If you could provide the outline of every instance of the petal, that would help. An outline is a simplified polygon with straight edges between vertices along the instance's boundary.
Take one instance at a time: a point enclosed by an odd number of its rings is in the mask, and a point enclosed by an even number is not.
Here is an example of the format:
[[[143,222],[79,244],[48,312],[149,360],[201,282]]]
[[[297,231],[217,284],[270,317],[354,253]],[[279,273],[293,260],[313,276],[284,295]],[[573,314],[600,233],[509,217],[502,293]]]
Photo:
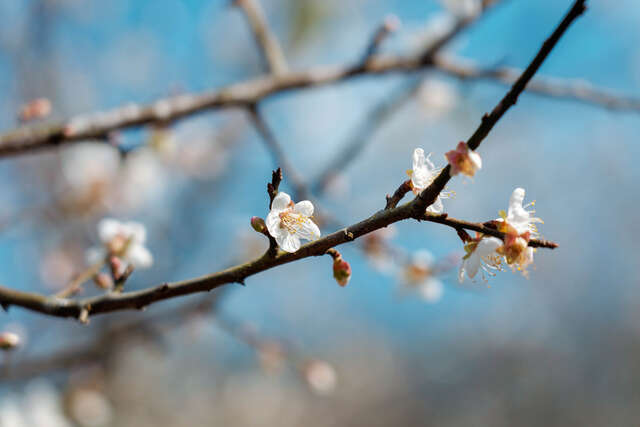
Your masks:
[[[280,227],[281,221],[279,214],[277,212],[271,211],[267,216],[265,222],[269,234],[275,238],[282,234],[285,230]]]
[[[128,236],[132,241],[140,244],[144,244],[146,240],[146,229],[144,225],[138,222],[131,221],[122,225],[126,228]]]
[[[503,241],[495,237],[486,237],[479,242],[473,255],[477,255],[479,259],[480,258],[485,258],[493,254],[499,247],[503,245]]]
[[[521,215],[521,212],[524,211],[522,204],[525,196],[525,190],[521,188],[516,188],[513,192],[509,200],[508,217],[511,217],[515,215]]]
[[[277,243],[283,251],[292,253],[297,251],[301,245],[299,237],[297,235],[288,233],[284,233],[276,238]]]
[[[482,167],[482,161],[480,155],[474,151],[470,151],[469,154],[469,158],[473,165],[474,165],[475,169],[481,169]]]
[[[465,262],[463,261],[458,273],[458,279],[459,283],[463,283],[464,282],[465,268]]]
[[[321,235],[320,231],[317,225],[310,219],[306,219],[305,221],[301,223],[300,227],[296,233],[299,237],[310,241],[317,240]]]
[[[299,202],[294,205],[293,211],[297,213],[301,214],[305,216],[310,217],[313,215],[314,209],[313,203],[307,200],[304,200]]]
[[[478,271],[480,267],[481,263],[481,258],[475,251],[470,257],[463,261],[463,267],[466,271],[469,278],[474,278]]]
[[[433,265],[435,261],[434,255],[429,251],[425,249],[417,250],[413,255],[413,264],[422,268],[426,269],[430,269]]]
[[[291,202],[291,198],[287,193],[283,192],[279,192],[274,199],[271,205],[271,210],[281,211],[287,208]]]
[[[118,221],[114,219],[110,218],[103,218],[98,224],[98,233],[100,240],[104,243],[111,241],[115,236],[121,232],[122,224]]]
[[[443,213],[444,209],[444,207],[440,197],[437,197],[433,204],[431,205],[427,208],[427,212],[438,214]]]
[[[416,148],[413,153],[413,169],[414,171],[418,169],[424,168],[425,164],[425,159],[424,150],[421,148]]]
[[[442,297],[444,287],[441,281],[434,278],[430,278],[421,284],[419,288],[419,292],[424,300],[430,303],[434,303],[439,301]]]
[[[126,254],[125,259],[129,261],[137,269],[145,269],[151,267],[153,263],[153,257],[151,253],[144,245],[138,244],[131,244]]]

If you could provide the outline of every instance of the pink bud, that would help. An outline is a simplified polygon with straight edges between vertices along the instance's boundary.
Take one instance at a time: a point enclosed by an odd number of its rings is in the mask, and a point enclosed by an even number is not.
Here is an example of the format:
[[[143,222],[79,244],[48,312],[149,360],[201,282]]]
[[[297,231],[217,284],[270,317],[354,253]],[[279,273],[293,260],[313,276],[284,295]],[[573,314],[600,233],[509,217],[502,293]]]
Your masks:
[[[17,347],[20,343],[20,339],[18,335],[14,333],[8,332],[0,333],[0,350],[11,350]]]
[[[25,121],[42,118],[48,116],[50,113],[52,108],[51,103],[48,99],[44,98],[38,98],[33,100],[22,106],[20,110],[19,115],[20,120]]]
[[[346,261],[341,258],[343,257],[335,257],[333,265],[333,275],[337,282],[341,286],[346,286],[350,279],[352,274],[350,264]]]
[[[459,142],[455,150],[448,151],[445,156],[451,167],[450,174],[453,176],[461,173],[470,177],[474,176],[475,172],[482,168],[482,162],[480,156],[474,151],[470,150],[465,142]]]
[[[264,221],[261,217],[253,216],[250,222],[253,229],[257,232],[261,233],[265,233],[267,229]]]

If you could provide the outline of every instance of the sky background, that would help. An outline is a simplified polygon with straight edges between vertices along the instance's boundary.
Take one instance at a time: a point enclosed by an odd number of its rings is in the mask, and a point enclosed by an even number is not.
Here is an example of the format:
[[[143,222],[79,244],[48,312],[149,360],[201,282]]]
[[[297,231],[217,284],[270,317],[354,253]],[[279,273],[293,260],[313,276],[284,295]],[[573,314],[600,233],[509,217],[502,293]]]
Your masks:
[[[107,388],[119,425],[135,425],[132,405],[146,408],[171,425],[183,425],[190,418],[172,419],[170,401],[189,410],[193,425],[205,425],[207,410],[217,409],[215,421],[255,426],[256,420],[232,403],[236,394],[267,423],[361,425],[422,422],[435,425],[632,425],[640,420],[640,294],[637,270],[640,194],[637,190],[640,124],[637,112],[609,111],[596,106],[524,93],[479,148],[484,168],[472,179],[453,178],[449,187],[458,194],[444,208],[453,217],[480,222],[496,218],[516,186],[526,188],[526,201],[535,201],[542,237],[560,243],[555,251],[539,250],[528,279],[509,271],[473,284],[458,285],[456,267],[440,277],[446,288],[437,304],[399,292],[399,272],[377,272],[354,243],[339,248],[354,270],[350,283],[342,289],[332,280],[329,257],[307,259],[248,278],[245,287],[231,285],[220,311],[255,326],[267,336],[284,337],[303,353],[331,361],[339,373],[338,391],[330,398],[303,394],[292,373],[275,378],[262,373],[251,350],[219,330],[212,315],[200,320],[197,339],[183,325],[169,333],[161,362],[145,353],[130,355],[107,370]],[[264,74],[262,62],[242,14],[223,0],[51,1],[0,1],[0,129],[17,127],[16,110],[26,101],[43,95],[53,101],[52,119],[116,107],[130,102],[145,103],[170,94],[217,88]],[[219,149],[203,168],[210,176],[193,176],[173,164],[162,164],[144,184],[129,184],[140,203],[127,211],[107,208],[79,216],[26,214],[49,204],[57,191],[64,159],[76,146],[0,161],[2,216],[8,219],[0,234],[0,284],[24,290],[53,292],[43,279],[43,259],[63,245],[72,245],[76,255],[97,242],[96,222],[104,216],[141,221],[148,227],[148,244],[156,260],[152,269],[135,273],[126,288],[134,289],[209,273],[250,257],[252,247],[264,248],[265,242],[249,228],[249,217],[267,215],[265,184],[276,164],[241,110],[205,112],[171,127],[178,145],[212,142]],[[384,200],[406,177],[414,148],[423,147],[440,167],[445,164],[444,153],[472,134],[484,112],[491,110],[507,90],[494,82],[462,82],[429,69],[419,73],[363,77],[333,85],[278,94],[261,103],[261,111],[298,171],[310,182],[317,176],[372,109],[410,78],[424,78],[426,89],[380,126],[363,152],[343,171],[334,190],[318,198],[343,224],[353,224],[383,207]],[[413,52],[445,11],[437,1],[331,0],[265,0],[261,1],[292,69],[357,61],[380,22],[391,12],[399,17],[403,26],[382,45],[383,53]],[[582,80],[625,96],[640,97],[639,5],[631,0],[591,0],[588,12],[570,27],[537,75]],[[497,7],[448,45],[445,52],[486,65],[526,66],[572,2],[510,0]],[[0,317],[0,329],[21,330],[29,339],[13,363],[90,339],[108,319],[95,319],[87,328],[68,320],[50,319],[16,308]],[[410,253],[427,248],[439,261],[462,254],[462,243],[452,230],[436,224],[409,222],[397,224],[393,244]],[[111,395],[135,373],[154,391],[125,400]],[[134,151],[149,142],[149,129],[122,132],[123,146]],[[30,385],[19,381],[0,387],[0,398],[23,399]],[[195,297],[159,303],[142,313],[122,314],[131,317],[154,314]],[[55,390],[64,391],[70,379],[65,373],[46,377]],[[215,401],[211,406],[194,404],[196,392]],[[291,189],[286,176],[282,189]]]

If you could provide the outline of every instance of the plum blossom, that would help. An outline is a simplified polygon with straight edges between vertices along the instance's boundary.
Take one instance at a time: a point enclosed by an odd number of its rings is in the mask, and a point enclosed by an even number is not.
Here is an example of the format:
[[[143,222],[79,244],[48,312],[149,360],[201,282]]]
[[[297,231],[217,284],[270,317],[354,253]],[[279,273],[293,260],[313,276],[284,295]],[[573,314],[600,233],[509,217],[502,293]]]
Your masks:
[[[153,257],[150,251],[145,247],[146,235],[146,230],[143,224],[136,222],[122,222],[109,218],[104,218],[98,224],[98,233],[102,246],[89,249],[87,256],[88,262],[94,264],[108,255],[115,256],[132,265],[137,269],[143,269],[151,267],[153,263]]]
[[[307,200],[298,202],[294,204],[289,195],[283,192],[279,192],[273,200],[270,211],[266,219],[266,225],[270,235],[274,237],[281,249],[287,252],[295,252],[300,248],[301,244],[300,239],[312,241],[318,239],[321,235],[318,227],[311,219],[314,209],[313,204]]]
[[[454,176],[460,173],[469,177],[473,177],[477,170],[481,169],[482,165],[481,156],[474,151],[469,149],[469,148],[465,142],[459,142],[455,150],[448,151],[445,156],[451,167],[450,172],[451,176]]]
[[[411,179],[411,185],[413,192],[417,195],[430,185],[437,176],[440,171],[440,168],[436,168],[429,158],[431,154],[425,156],[423,148],[416,148],[413,153],[413,168],[407,172]],[[427,208],[427,212],[438,214],[442,213],[444,210],[443,204],[441,199],[445,199],[451,196],[451,192],[442,191],[433,204]]]
[[[493,276],[492,270],[501,270],[501,257],[497,250],[503,245],[503,241],[495,237],[485,237],[481,235],[465,245],[465,250],[466,254],[463,258],[462,264],[460,268],[458,277],[461,284],[464,280],[465,273],[471,280],[475,277],[480,269]]]
[[[535,223],[543,223],[543,221],[539,218],[531,216],[536,212],[532,210],[526,211],[527,207],[535,205],[535,201],[523,206],[525,191],[523,188],[516,188],[511,195],[507,212],[501,211],[500,214],[501,218],[497,219],[498,222],[511,225],[517,231],[518,235],[529,231],[532,237],[538,236],[538,232]]]
[[[406,265],[403,278],[405,283],[409,286],[416,289],[419,294],[426,302],[435,303],[441,299],[444,291],[444,285],[436,276],[436,268],[434,256],[428,250],[418,250],[412,256],[410,262]]]

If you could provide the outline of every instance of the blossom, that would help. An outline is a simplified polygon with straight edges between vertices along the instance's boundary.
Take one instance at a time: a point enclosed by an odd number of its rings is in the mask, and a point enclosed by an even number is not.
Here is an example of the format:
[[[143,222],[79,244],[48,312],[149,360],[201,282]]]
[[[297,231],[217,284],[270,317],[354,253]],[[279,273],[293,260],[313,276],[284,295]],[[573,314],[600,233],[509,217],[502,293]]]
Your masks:
[[[327,395],[332,393],[337,386],[338,378],[337,374],[333,366],[327,362],[322,360],[313,359],[306,362],[301,369],[303,377],[306,381],[310,389],[314,392],[321,395]]]
[[[441,118],[449,113],[455,108],[459,101],[459,95],[454,85],[438,79],[432,78],[427,78],[422,81],[418,90],[417,97],[422,115],[427,119],[433,121]]]
[[[143,224],[136,222],[120,222],[114,219],[106,218],[100,221],[98,225],[98,234],[103,246],[91,248],[87,254],[88,261],[93,264],[108,255],[119,257],[126,262],[131,264],[138,269],[150,268],[153,263],[153,257],[149,250],[145,247],[146,235],[146,230]]]
[[[455,150],[448,151],[445,156],[451,166],[450,172],[451,176],[457,175],[459,173],[470,177],[474,176],[475,172],[482,168],[482,161],[480,155],[474,151],[469,149],[468,145],[464,142],[459,142]]]
[[[437,176],[441,169],[435,167],[429,158],[431,154],[425,156],[423,148],[415,148],[413,155],[413,168],[407,172],[411,179],[411,186],[413,191],[416,195],[420,193],[430,185]],[[449,198],[451,193],[443,191],[441,192],[432,205],[427,208],[427,212],[438,214],[443,212],[444,208],[441,199]]]
[[[533,256],[535,249],[528,246],[530,235],[530,231],[520,234],[512,227],[509,227],[509,230],[505,236],[504,241],[504,245],[497,251],[504,256],[507,264],[521,271],[526,275],[526,267],[533,262]]]
[[[459,271],[459,280],[461,284],[464,280],[465,273],[472,280],[481,268],[485,272],[492,274],[489,270],[501,270],[501,255],[496,251],[503,245],[503,241],[495,237],[485,237],[481,235],[465,245],[465,250],[466,254],[463,258],[462,264]]]
[[[313,204],[307,200],[298,202],[294,204],[289,195],[283,192],[279,192],[273,200],[270,211],[266,219],[266,225],[270,235],[274,237],[281,249],[287,252],[295,252],[300,248],[301,244],[300,239],[313,241],[320,237],[320,231],[318,227],[311,219],[314,209]]]
[[[425,301],[431,303],[438,302],[442,297],[444,286],[440,280],[435,277],[436,271],[434,256],[428,250],[419,250],[414,253],[410,262],[406,265],[404,273],[404,280],[409,287],[414,287]]]
[[[511,195],[509,202],[508,210],[506,214],[503,210],[500,213],[501,218],[497,219],[505,229],[500,231],[508,232],[506,225],[507,224],[511,226],[520,234],[527,232],[530,232],[532,237],[538,236],[538,232],[535,223],[543,223],[542,219],[531,216],[536,212],[532,210],[527,212],[526,208],[535,204],[535,201],[523,206],[523,202],[525,195],[525,190],[522,188],[516,188]]]

